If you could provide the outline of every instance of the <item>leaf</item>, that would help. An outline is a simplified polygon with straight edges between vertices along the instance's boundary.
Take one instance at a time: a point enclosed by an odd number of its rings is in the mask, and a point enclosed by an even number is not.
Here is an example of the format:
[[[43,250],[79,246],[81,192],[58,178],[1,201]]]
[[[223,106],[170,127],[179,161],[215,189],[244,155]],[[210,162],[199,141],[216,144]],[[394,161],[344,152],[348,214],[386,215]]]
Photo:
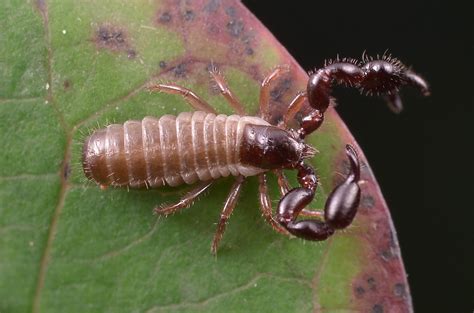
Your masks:
[[[192,89],[222,113],[232,114],[231,108],[212,87],[207,70],[211,62],[220,67],[230,86],[252,115],[256,112],[260,81],[278,64],[289,64],[292,73],[276,83],[271,93],[273,119],[279,118],[293,96],[306,85],[306,74],[263,26],[236,0],[182,1],[49,1],[39,0],[34,3],[5,0],[1,5],[0,64],[0,140],[2,148],[0,155],[0,312],[13,312],[102,312],[408,312],[412,310],[408,287],[396,237],[385,202],[367,163],[363,168],[363,196],[360,211],[353,226],[322,243],[309,243],[276,234],[264,221],[258,210],[256,178],[249,179],[235,213],[231,219],[216,259],[208,251],[224,199],[233,180],[224,179],[190,209],[166,219],[156,219],[150,209],[159,204],[176,200],[188,187],[128,191],[120,189],[101,190],[85,180],[80,164],[81,148],[86,135],[110,123],[191,110],[178,96],[148,93],[143,88],[152,81],[174,82]],[[330,108],[323,128],[307,140],[321,151],[312,161],[323,183],[312,207],[321,208],[328,193],[345,171],[344,144],[354,141],[335,111]],[[271,191],[275,204],[279,197],[275,181],[272,176]]]

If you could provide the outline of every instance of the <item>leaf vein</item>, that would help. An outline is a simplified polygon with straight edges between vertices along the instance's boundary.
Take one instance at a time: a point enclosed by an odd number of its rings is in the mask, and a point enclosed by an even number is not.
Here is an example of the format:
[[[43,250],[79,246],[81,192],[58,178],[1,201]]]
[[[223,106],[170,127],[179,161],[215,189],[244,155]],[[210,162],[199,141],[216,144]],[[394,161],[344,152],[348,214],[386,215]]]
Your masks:
[[[153,313],[160,312],[166,310],[177,310],[183,308],[204,308],[211,302],[219,300],[219,299],[245,291],[253,287],[255,288],[258,281],[263,278],[272,278],[287,281],[296,281],[302,284],[310,286],[309,282],[297,278],[289,277],[283,277],[277,276],[271,273],[258,273],[246,283],[233,289],[216,294],[208,298],[198,302],[186,302],[161,306],[155,306],[145,311],[147,313]]]
[[[121,248],[114,250],[108,252],[102,255],[92,259],[86,259],[82,261],[85,261],[92,262],[103,261],[120,255],[126,252],[136,246],[144,242],[152,236],[156,231],[158,227],[157,227],[159,223],[159,219],[157,219],[152,228],[145,234],[144,235],[137,238]]]

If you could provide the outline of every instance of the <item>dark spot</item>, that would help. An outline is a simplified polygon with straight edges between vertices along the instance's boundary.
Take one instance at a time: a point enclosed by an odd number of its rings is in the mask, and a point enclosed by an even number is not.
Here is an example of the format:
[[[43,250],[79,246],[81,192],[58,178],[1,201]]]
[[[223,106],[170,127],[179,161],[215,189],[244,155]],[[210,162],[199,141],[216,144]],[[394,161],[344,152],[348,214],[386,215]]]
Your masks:
[[[99,27],[96,32],[95,39],[96,44],[99,49],[107,49],[116,52],[122,52],[126,53],[129,59],[133,59],[137,56],[137,52],[131,47],[129,39],[126,30],[122,28],[112,25],[108,24],[104,24]]]
[[[406,295],[406,291],[405,284],[401,283],[396,283],[394,287],[394,292],[395,296],[404,298]]]
[[[183,16],[185,21],[192,21],[194,19],[195,15],[193,11],[191,10],[186,10]]]
[[[355,289],[356,296],[358,297],[362,297],[365,293],[365,289],[361,286],[357,286]]]
[[[361,201],[361,207],[369,209],[373,208],[375,204],[375,199],[370,195],[363,195]]]
[[[242,21],[240,20],[230,20],[227,25],[227,29],[231,36],[235,37],[239,37],[241,34],[244,28],[244,25]]]
[[[63,86],[65,90],[69,90],[72,86],[72,82],[70,80],[66,79],[65,81],[64,79]]]
[[[229,6],[231,7],[227,7],[225,11],[226,14],[231,17],[235,17],[236,13],[235,7]]]
[[[375,291],[376,289],[376,285],[375,278],[371,277],[370,276],[367,280],[367,282],[371,291]]]
[[[245,49],[245,53],[248,55],[252,55],[254,54],[254,50],[252,48],[248,47]]]
[[[158,20],[159,22],[164,23],[169,23],[172,19],[172,17],[170,13],[169,12],[166,12],[162,13]]]
[[[217,11],[220,6],[221,2],[221,0],[209,0],[207,4],[205,5],[204,9],[210,13],[213,13]]]
[[[125,41],[124,35],[122,31],[120,30],[114,29],[108,28],[110,27],[101,26],[98,31],[98,36],[100,40],[107,44],[114,44],[119,45],[124,43]]]
[[[398,255],[397,250],[391,247],[387,249],[382,251],[381,254],[382,259],[385,261],[389,261],[397,257]]]
[[[181,63],[173,68],[173,72],[176,77],[185,77],[186,75],[186,65],[185,63]]]
[[[160,61],[159,63],[159,67],[163,69],[167,67],[167,65],[165,61]]]
[[[134,59],[136,56],[136,51],[132,49],[129,49],[127,52],[127,57],[130,59]]]
[[[292,82],[291,79],[284,79],[279,82],[275,88],[270,91],[270,95],[272,100],[275,101],[280,101],[282,97],[291,87]]]
[[[371,313],[383,313],[384,311],[383,306],[381,304],[377,304],[373,306],[372,309]]]
[[[66,182],[70,176],[71,172],[71,170],[69,162],[67,162],[64,164],[63,173],[63,178]]]
[[[96,33],[97,42],[99,46],[103,48],[107,48],[113,50],[122,50],[128,46],[127,41],[127,37],[125,33],[122,29],[118,28],[108,25],[100,26]]]

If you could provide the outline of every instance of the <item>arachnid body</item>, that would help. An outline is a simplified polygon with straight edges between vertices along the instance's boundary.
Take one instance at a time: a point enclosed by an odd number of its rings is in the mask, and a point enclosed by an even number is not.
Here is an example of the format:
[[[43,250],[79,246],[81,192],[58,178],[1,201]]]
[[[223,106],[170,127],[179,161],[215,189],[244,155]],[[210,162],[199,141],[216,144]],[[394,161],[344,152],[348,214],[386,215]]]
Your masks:
[[[288,70],[288,67],[278,67],[261,83],[260,116],[246,116],[242,106],[226,85],[225,80],[215,68],[210,72],[222,94],[239,115],[218,115],[213,108],[188,89],[171,84],[158,84],[151,86],[150,90],[180,95],[197,111],[181,113],[177,116],[166,115],[159,118],[146,117],[141,121],[128,121],[122,125],[110,125],[93,133],[85,142],[83,150],[83,167],[86,177],[103,187],[111,186],[136,188],[199,183],[177,203],[154,209],[156,214],[168,215],[188,206],[219,178],[231,175],[235,176],[235,181],[224,205],[211,248],[212,254],[216,251],[225,229],[227,221],[236,205],[241,189],[246,177],[258,175],[260,208],[267,222],[278,232],[314,241],[325,240],[338,229],[343,229],[350,225],[356,214],[360,198],[360,167],[357,153],[350,144],[345,147],[350,166],[349,173],[343,182],[332,191],[326,202],[324,212],[305,210],[306,206],[313,200],[319,179],[312,168],[304,160],[312,157],[316,150],[304,142],[305,137],[319,128],[324,120],[324,114],[330,103],[331,88],[334,83],[355,87],[369,94],[384,95],[391,109],[399,113],[402,107],[398,91],[402,85],[412,85],[419,88],[424,95],[429,95],[428,85],[420,76],[403,66],[398,60],[385,56],[376,60],[363,57],[362,63],[351,59],[336,60],[310,75],[306,90],[297,94],[279,124],[273,126],[269,121],[269,105],[270,85],[273,80]],[[268,191],[266,174],[270,170],[277,174],[282,196],[274,216]],[[310,113],[302,118],[298,129],[288,129],[288,123],[301,108],[306,99],[311,107]],[[296,169],[300,187],[290,190],[282,169]],[[309,219],[298,220],[299,215],[313,217]]]

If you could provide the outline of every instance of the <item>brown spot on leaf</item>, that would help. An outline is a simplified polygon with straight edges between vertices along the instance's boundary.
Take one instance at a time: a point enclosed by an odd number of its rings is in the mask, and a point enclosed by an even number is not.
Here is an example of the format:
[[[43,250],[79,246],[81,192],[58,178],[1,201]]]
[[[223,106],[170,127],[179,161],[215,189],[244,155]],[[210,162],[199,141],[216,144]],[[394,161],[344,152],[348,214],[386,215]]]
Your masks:
[[[66,91],[71,89],[72,87],[72,83],[69,79],[65,79],[67,80],[64,80],[63,85],[64,90],[66,90]]]
[[[180,78],[185,77],[187,72],[186,63],[184,62],[179,64],[173,68],[172,67],[173,74],[176,76],[174,77]]]
[[[192,10],[186,10],[184,14],[183,15],[184,20],[188,22],[194,20],[195,14]]]
[[[397,249],[392,248],[394,247],[389,247],[381,252],[381,258],[385,261],[389,261],[393,259],[398,258],[399,255],[398,254]]]
[[[406,297],[407,291],[405,284],[401,283],[398,283],[394,285],[394,294],[396,297],[400,297],[402,298]]]
[[[126,53],[129,59],[134,59],[138,53],[131,46],[129,37],[125,29],[109,24],[102,24],[96,31],[94,41],[99,49],[106,49],[115,52],[122,52]]]
[[[371,291],[375,291],[376,289],[376,282],[374,277],[370,277],[367,279],[367,283],[369,287],[369,288]]]
[[[100,26],[97,32],[97,38],[100,44],[112,49],[121,48],[126,45],[126,36],[123,30],[109,26]]]
[[[355,294],[357,298],[363,297],[366,291],[364,290],[366,289],[361,286],[356,286],[354,289]]]
[[[126,52],[128,53],[127,56],[130,59],[134,59],[136,56],[136,51],[132,49],[130,49]]]
[[[231,17],[235,17],[236,15],[236,11],[235,7],[231,6],[229,7],[227,7],[225,11],[226,14]]]
[[[372,309],[371,313],[383,313],[384,311],[383,306],[380,304],[375,304],[372,308]]]
[[[233,19],[228,22],[226,27],[230,35],[234,37],[239,37],[242,33],[244,29],[244,26],[243,21]]]
[[[212,13],[216,12],[219,8],[221,3],[221,0],[209,0],[205,6],[204,8],[206,12]]]
[[[161,14],[158,18],[158,22],[161,23],[167,23],[171,22],[172,18],[172,16],[169,12],[165,12]]]
[[[375,204],[375,201],[374,197],[369,194],[364,194],[361,199],[360,206],[360,207],[365,209],[369,209],[373,208]]]

